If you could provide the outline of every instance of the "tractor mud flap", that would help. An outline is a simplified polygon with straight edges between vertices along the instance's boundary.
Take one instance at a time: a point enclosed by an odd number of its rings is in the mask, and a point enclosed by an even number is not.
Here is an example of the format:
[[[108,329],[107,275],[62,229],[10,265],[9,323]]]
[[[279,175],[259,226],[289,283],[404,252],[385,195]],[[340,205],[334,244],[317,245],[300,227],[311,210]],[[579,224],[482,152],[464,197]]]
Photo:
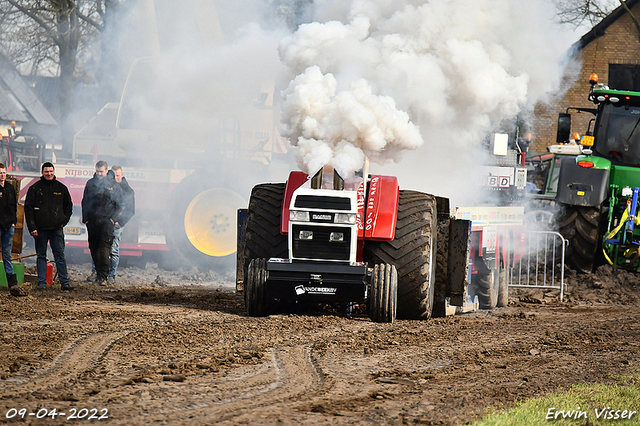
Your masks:
[[[367,266],[354,266],[338,264],[333,264],[297,262],[293,263],[285,259],[272,259],[267,262],[268,277],[265,284],[266,297],[283,300],[306,300],[324,302],[364,302],[369,296],[370,277],[367,276]]]
[[[449,216],[449,202],[447,198],[436,197],[438,204],[438,226],[436,276],[434,300],[432,317],[442,317],[455,314],[455,306],[463,306],[465,294],[465,289],[468,283],[471,227],[471,220],[456,219]]]
[[[585,168],[577,165],[575,158],[569,157],[562,160],[559,176],[558,191],[556,197],[556,201],[564,204],[582,206],[598,206],[607,198],[609,187],[610,171],[606,169]]]

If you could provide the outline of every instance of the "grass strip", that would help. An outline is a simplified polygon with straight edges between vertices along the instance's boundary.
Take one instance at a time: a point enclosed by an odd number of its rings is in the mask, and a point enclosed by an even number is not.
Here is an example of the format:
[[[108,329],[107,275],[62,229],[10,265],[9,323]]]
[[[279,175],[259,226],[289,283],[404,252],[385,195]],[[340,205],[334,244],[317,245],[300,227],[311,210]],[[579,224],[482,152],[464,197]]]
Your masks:
[[[587,385],[581,384],[572,386],[568,391],[544,397],[532,399],[520,402],[514,408],[504,412],[494,412],[478,422],[473,423],[473,426],[490,426],[551,425],[556,426],[575,425],[586,426],[609,425],[614,424],[628,426],[640,425],[640,374],[637,373],[631,376],[620,376],[614,377],[620,382],[616,384],[595,384]]]

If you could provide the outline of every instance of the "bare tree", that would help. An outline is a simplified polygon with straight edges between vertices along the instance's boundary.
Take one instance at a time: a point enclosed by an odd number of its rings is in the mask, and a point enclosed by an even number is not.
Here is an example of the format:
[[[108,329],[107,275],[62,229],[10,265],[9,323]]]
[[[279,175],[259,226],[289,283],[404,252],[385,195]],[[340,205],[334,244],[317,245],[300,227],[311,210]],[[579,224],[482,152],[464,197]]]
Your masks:
[[[113,73],[115,51],[101,34],[106,33],[114,35],[113,27],[116,13],[127,3],[132,3],[136,0],[4,0],[0,5],[0,50],[24,73],[32,75],[58,76],[60,81],[59,100],[59,116],[62,126],[62,141],[66,140],[65,147],[69,147],[73,132],[69,119],[73,110],[74,88],[79,78],[86,79],[86,70],[82,61],[96,52],[96,44],[101,46],[98,50],[98,64],[96,74],[97,79],[109,74],[98,70],[103,67],[110,67]]]
[[[594,26],[607,16],[619,5],[616,0],[553,0],[559,11],[558,16],[561,23],[571,25],[577,28],[584,25]]]
[[[629,7],[626,0],[553,0],[559,11],[558,16],[561,23],[569,24],[577,28],[584,25],[594,26],[611,13],[617,7],[622,6],[625,11],[631,19],[636,29],[639,41],[640,39],[640,19],[636,17]]]

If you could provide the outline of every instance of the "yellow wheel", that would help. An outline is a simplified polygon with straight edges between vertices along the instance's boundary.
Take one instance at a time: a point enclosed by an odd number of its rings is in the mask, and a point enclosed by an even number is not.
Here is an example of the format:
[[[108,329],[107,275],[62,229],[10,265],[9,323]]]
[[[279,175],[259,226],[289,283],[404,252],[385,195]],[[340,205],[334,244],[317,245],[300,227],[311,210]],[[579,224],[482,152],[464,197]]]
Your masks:
[[[231,190],[223,188],[214,188],[202,192],[191,201],[186,210],[184,218],[184,228],[188,239],[197,250],[207,255],[217,257],[228,256],[236,251],[237,243],[237,227],[236,223],[237,209],[246,206],[246,201],[238,194]]]
[[[196,267],[201,271],[214,270],[225,275],[235,269],[237,244],[237,208],[247,208],[246,199],[250,193],[250,185],[259,178],[247,175],[257,167],[243,163],[231,162],[227,164],[213,163],[206,169],[196,171],[182,179],[180,183],[174,187],[164,205],[164,233],[169,250],[160,256],[159,264],[164,268],[172,269]],[[242,177],[238,176],[239,170],[243,173]]]

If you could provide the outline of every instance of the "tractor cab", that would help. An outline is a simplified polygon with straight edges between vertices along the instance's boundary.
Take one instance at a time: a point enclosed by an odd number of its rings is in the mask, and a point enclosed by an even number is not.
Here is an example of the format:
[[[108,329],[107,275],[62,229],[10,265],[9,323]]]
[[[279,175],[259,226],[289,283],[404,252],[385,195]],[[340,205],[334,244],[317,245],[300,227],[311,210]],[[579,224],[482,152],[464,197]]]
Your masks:
[[[290,261],[319,261],[344,263],[355,265],[357,260],[358,224],[362,222],[362,216],[364,203],[363,194],[358,188],[364,188],[363,168],[345,180],[336,170],[327,165],[319,170],[309,179],[294,191],[289,206],[288,243]]]
[[[615,165],[631,167],[640,167],[640,98],[636,92],[634,97],[627,95],[624,102],[605,102],[600,109],[594,135],[597,142],[593,147],[594,155],[609,159]],[[599,95],[603,97],[607,95]]]

